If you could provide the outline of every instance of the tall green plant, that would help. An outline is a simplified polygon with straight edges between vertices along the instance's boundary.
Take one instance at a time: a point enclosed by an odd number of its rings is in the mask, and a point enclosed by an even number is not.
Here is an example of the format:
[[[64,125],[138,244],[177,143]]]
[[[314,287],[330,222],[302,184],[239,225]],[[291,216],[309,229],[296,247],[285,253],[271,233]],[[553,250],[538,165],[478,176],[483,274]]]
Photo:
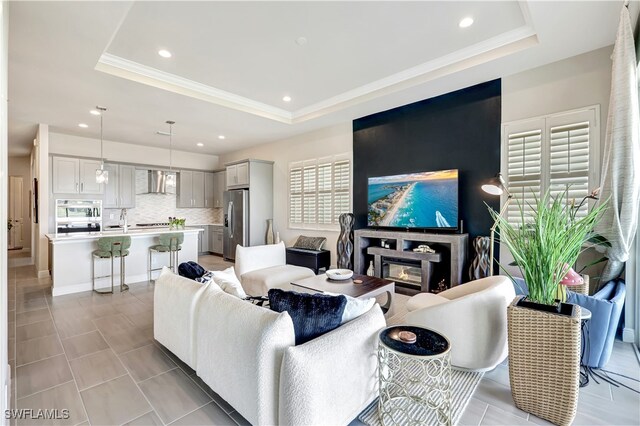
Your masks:
[[[549,305],[554,303],[557,296],[557,288],[566,271],[566,264],[573,265],[583,249],[583,243],[592,237],[594,226],[600,219],[606,208],[606,201],[590,210],[584,218],[576,218],[574,205],[565,201],[567,190],[552,198],[548,190],[540,200],[536,197],[534,206],[530,206],[533,212],[526,215],[524,207],[518,200],[517,204],[520,216],[520,224],[514,225],[491,208],[489,210],[494,220],[498,223],[497,232],[501,242],[508,247],[528,286],[530,299],[535,302]]]

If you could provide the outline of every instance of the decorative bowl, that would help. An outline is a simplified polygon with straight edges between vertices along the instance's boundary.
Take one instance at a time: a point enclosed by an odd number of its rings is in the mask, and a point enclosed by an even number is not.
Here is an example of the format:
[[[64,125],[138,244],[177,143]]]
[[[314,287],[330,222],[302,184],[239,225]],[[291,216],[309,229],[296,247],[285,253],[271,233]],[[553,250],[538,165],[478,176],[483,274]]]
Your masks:
[[[350,279],[353,275],[353,271],[346,269],[330,269],[325,272],[328,278],[328,279],[341,281]]]

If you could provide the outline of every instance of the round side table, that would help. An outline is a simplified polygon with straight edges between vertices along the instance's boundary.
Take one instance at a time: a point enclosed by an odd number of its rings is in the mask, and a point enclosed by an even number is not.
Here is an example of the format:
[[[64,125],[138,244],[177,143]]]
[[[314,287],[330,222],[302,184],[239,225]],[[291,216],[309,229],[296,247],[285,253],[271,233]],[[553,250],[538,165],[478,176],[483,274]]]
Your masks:
[[[384,328],[379,334],[378,360],[379,364],[379,388],[378,415],[382,425],[407,425],[428,424],[451,425],[451,384],[450,343],[447,338],[432,330],[420,327],[402,325]],[[411,343],[401,340],[401,336],[406,338],[406,332],[412,333],[416,341]]]

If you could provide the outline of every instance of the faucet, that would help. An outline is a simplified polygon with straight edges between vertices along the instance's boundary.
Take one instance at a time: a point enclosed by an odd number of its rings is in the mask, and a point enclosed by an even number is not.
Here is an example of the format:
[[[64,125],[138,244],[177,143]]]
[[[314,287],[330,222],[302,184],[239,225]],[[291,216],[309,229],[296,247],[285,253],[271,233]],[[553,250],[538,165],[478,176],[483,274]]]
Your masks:
[[[128,232],[127,212],[127,211],[126,207],[125,209],[124,207],[122,210],[121,208],[120,220],[122,220],[124,221],[123,228],[123,232],[126,233]]]

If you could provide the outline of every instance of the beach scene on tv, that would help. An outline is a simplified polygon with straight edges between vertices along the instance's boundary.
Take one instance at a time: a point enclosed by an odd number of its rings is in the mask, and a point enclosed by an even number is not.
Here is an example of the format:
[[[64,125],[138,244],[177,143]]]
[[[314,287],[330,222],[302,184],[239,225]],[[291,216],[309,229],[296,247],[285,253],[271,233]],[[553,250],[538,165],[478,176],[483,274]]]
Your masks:
[[[458,214],[458,169],[447,170],[368,178],[368,226],[416,228],[457,228]]]

